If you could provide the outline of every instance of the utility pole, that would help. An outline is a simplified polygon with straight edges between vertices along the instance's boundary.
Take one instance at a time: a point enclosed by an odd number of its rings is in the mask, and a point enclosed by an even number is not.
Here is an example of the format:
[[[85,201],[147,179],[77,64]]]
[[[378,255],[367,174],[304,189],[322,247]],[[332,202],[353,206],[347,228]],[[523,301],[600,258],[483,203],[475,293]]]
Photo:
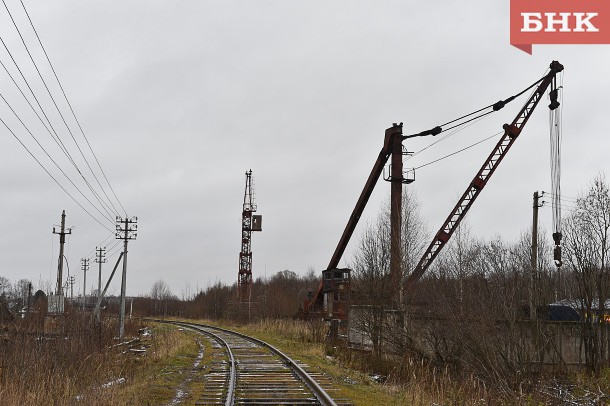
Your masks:
[[[102,292],[101,288],[102,272],[102,263],[106,263],[105,254],[106,248],[97,248],[96,246],[96,255],[95,262],[99,264],[98,283],[98,302],[101,298]],[[99,309],[96,305],[95,310],[96,316],[99,322],[100,317],[100,313],[97,311]]]
[[[69,281],[71,293],[70,297],[72,301],[73,299],[73,287],[75,282],[75,278],[74,276],[70,276],[69,279]]]
[[[390,136],[391,148],[391,169],[390,173],[391,191],[390,238],[390,271],[392,288],[391,296],[392,302],[395,309],[402,310],[402,257],[401,250],[402,212],[403,163],[402,145],[402,126],[394,126],[386,130],[386,136]]]
[[[128,242],[129,240],[136,239],[137,235],[137,217],[127,218],[122,218],[118,216],[116,218],[117,225],[116,226],[116,239],[123,239],[124,243],[123,258],[123,267],[121,287],[121,292],[119,316],[119,339],[122,339],[124,335],[125,309],[126,282]]]
[[[30,309],[31,304],[32,292],[32,282],[28,283],[28,291],[27,310],[28,316],[31,311],[31,307]]]
[[[86,310],[85,309],[86,295],[86,275],[87,271],[89,268],[89,259],[87,258],[82,258],[81,261],[81,266],[83,273],[83,294],[82,311]]]
[[[531,270],[529,288],[529,298],[530,320],[534,320],[537,319],[536,310],[534,302],[535,282],[538,272],[537,268],[538,260],[538,210],[541,205],[539,202],[539,195],[537,191],[533,194],[533,215],[532,234],[531,257]]]
[[[65,238],[66,234],[71,234],[72,229],[70,227],[66,233],[65,226],[65,211],[63,209],[61,219],[61,227],[59,232],[56,232],[55,226],[53,229],[53,234],[60,234],[60,252],[58,262],[57,286],[56,293],[59,297],[63,295],[63,289],[62,276],[63,268],[64,248]]]

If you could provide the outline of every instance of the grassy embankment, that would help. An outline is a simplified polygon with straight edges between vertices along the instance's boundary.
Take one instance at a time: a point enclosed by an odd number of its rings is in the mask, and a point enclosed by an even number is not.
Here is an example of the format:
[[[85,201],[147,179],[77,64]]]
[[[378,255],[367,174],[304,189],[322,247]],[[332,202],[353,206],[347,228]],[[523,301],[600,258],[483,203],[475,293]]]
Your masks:
[[[305,322],[289,320],[268,320],[246,325],[224,323],[223,327],[240,331],[268,342],[292,357],[331,377],[334,386],[340,390],[332,395],[336,398],[345,398],[357,405],[533,405],[553,405],[573,401],[577,404],[610,404],[604,394],[610,394],[610,369],[605,369],[600,377],[596,378],[584,373],[575,373],[558,376],[542,376],[529,384],[511,391],[489,387],[473,374],[466,374],[407,359],[385,359],[381,363],[371,358],[370,354],[331,348],[319,342],[320,332],[312,336],[312,326]],[[387,379],[382,383],[372,382],[370,373],[382,373]]]
[[[147,347],[146,352],[127,351],[127,346],[116,346],[111,334],[102,345],[87,332],[71,333],[66,340],[42,340],[16,336],[0,355],[3,359],[3,378],[0,382],[0,405],[74,404],[101,405],[166,405],[178,400],[180,404],[194,404],[201,390],[203,378],[211,360],[211,343],[204,337],[187,330],[179,331],[175,326],[153,324],[152,335],[141,336],[135,347]],[[325,332],[307,323],[289,320],[272,320],[240,326],[224,324],[227,328],[238,330],[268,342],[295,359],[309,366],[309,371],[319,371],[331,378],[333,387],[338,390],[332,394],[337,399],[346,399],[357,405],[499,405],[503,404],[536,405],[561,404],[539,393],[500,393],[488,388],[473,376],[461,376],[408,360],[393,360],[380,367],[367,354],[344,351],[328,347],[319,341]],[[610,393],[610,371],[606,370],[597,380],[583,373],[562,378],[575,399],[596,392]],[[373,372],[382,373],[388,378],[384,383],[373,382],[368,374]],[[128,336],[137,336],[139,324],[130,325]],[[198,366],[194,367],[202,347],[206,348]],[[551,381],[539,383],[542,387],[551,388]]]
[[[328,349],[326,345],[318,341],[320,331],[313,338],[311,325],[305,322],[290,320],[267,320],[245,325],[238,325],[225,323],[221,326],[251,335],[269,343],[293,358],[310,366],[310,371],[319,371],[332,379],[333,385],[337,390],[332,396],[337,399],[346,399],[357,405],[430,405],[434,404],[447,405],[462,405],[488,404],[487,390],[473,378],[460,382],[452,380],[447,371],[439,373],[423,365],[409,364],[407,373],[404,367],[400,373],[408,375],[399,385],[391,376],[385,383],[376,383],[369,375],[370,371],[362,360],[367,358],[361,355],[350,360],[345,354],[340,354],[338,349]],[[202,321],[211,324],[215,323],[207,321]]]
[[[116,325],[102,325],[102,334],[98,334],[88,319],[71,315],[67,320],[65,336],[45,336],[34,333],[35,329],[19,326],[3,334],[0,350],[0,404],[4,406],[55,405],[73,404],[102,405],[147,405],[168,404],[175,398],[177,388],[188,394],[190,385],[195,385],[197,375],[193,370],[193,365],[202,345],[209,346],[200,336],[179,331],[171,326],[155,326],[151,335],[139,336],[138,329],[142,326],[136,322],[126,325],[126,342],[136,338],[131,344],[118,345],[112,336],[116,330]],[[145,348],[147,351],[131,351],[129,347],[136,349]]]

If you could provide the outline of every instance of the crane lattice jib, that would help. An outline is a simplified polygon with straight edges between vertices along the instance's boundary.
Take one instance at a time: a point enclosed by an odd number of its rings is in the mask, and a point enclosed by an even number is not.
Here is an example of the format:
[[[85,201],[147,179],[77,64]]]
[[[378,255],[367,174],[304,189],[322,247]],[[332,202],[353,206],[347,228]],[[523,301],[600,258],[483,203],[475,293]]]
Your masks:
[[[510,125],[504,124],[504,133],[501,138],[444,223],[423,255],[412,274],[406,279],[406,290],[410,290],[426,271],[430,265],[448,241],[494,172],[524,127],[548,87],[557,74],[563,70],[563,66],[558,61],[553,61],[550,65],[550,71],[543,79]]]
[[[253,213],[257,211],[257,207],[254,201],[252,183],[252,169],[245,173],[246,178],[242,216],[242,229],[241,250],[239,256],[238,287],[238,300],[241,302],[248,302],[250,298],[252,279],[252,261],[251,240]]]

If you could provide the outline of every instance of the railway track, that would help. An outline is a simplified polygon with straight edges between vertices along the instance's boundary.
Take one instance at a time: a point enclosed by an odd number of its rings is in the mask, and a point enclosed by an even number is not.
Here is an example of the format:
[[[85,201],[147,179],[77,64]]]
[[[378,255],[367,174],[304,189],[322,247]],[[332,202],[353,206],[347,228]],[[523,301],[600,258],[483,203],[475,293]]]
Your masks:
[[[352,404],[345,400],[335,400],[327,393],[334,391],[331,380],[321,373],[307,372],[308,366],[294,361],[279,350],[260,340],[232,331],[206,325],[171,321],[155,320],[195,331],[209,337],[213,343],[212,354],[213,361],[205,378],[203,392],[196,401],[197,405],[319,405],[331,406]]]

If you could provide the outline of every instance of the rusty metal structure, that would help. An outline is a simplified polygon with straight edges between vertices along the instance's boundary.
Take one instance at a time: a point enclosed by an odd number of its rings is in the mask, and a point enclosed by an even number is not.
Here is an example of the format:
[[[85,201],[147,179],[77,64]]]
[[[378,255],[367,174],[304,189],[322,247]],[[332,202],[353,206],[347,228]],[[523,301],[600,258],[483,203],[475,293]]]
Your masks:
[[[241,250],[239,254],[238,291],[238,302],[245,303],[250,303],[252,279],[252,257],[251,240],[253,231],[262,231],[262,216],[258,215],[253,215],[257,210],[257,206],[254,201],[254,193],[252,183],[252,170],[245,172],[246,178],[242,213],[241,244]]]
[[[390,273],[395,291],[390,293],[397,306],[399,305],[399,289],[402,276],[400,243],[401,239],[401,215],[402,187],[404,183],[411,183],[414,179],[405,175],[403,169],[403,148],[402,141],[407,138],[402,133],[402,124],[394,123],[391,128],[386,129],[384,143],[371,172],[359,197],[332,257],[327,267],[323,272],[323,279],[314,295],[304,303],[304,314],[322,314],[324,318],[341,322],[347,319],[347,303],[349,295],[350,269],[337,269],[340,260],[349,242],[379,178],[390,156],[392,157],[389,174],[385,179],[391,183],[391,248]],[[429,134],[436,135],[435,130]]]
[[[408,293],[422,276],[450,238],[520,133],[547,89],[551,86],[549,109],[555,110],[558,106],[555,76],[564,69],[559,62],[553,61],[547,74],[522,92],[470,114],[420,133],[404,136],[402,132],[402,123],[396,124],[386,130],[384,144],[355,206],[338,244],[316,292],[304,302],[304,316],[321,315],[328,320],[347,321],[347,307],[345,298],[349,297],[349,270],[336,268],[341,258],[388,159],[392,156],[389,176],[384,179],[391,181],[391,244],[390,277],[392,281],[393,291],[388,293],[392,298],[396,309],[400,309],[403,301],[402,293]],[[400,247],[401,235],[401,215],[402,185],[414,181],[413,172],[407,172],[410,176],[405,176],[402,160],[404,154],[402,142],[407,138],[435,135],[471,121],[477,118],[471,119],[444,129],[443,126],[454,123],[475,114],[481,113],[478,117],[497,111],[530,89],[534,90],[511,124],[504,124],[504,133],[434,238],[413,272],[407,277],[404,286],[403,281]],[[334,298],[342,298],[335,302]]]
[[[550,70],[540,81],[533,92],[512,122],[503,126],[504,132],[500,139],[445,221],[413,271],[406,280],[405,287],[405,292],[409,292],[422,276],[453,234],[468,211],[495,171],[498,166],[520,134],[547,89],[551,86],[550,96],[551,100],[550,109],[555,110],[560,106],[557,97],[555,76],[565,68],[559,62],[553,61],[550,65]]]

